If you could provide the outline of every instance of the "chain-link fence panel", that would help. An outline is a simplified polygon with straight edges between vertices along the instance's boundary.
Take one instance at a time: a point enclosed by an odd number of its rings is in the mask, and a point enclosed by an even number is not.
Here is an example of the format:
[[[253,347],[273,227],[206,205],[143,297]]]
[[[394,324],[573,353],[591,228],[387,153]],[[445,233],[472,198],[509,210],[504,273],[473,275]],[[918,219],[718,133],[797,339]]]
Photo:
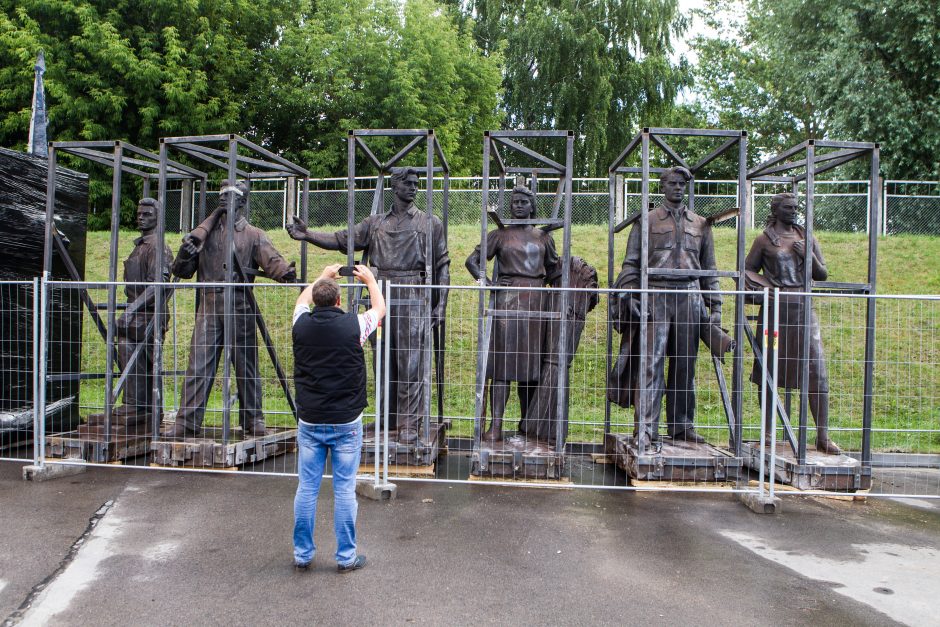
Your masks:
[[[940,235],[940,182],[886,181],[883,190],[884,234],[911,234]],[[814,200],[815,230],[836,232],[866,232],[869,220],[869,181],[816,181]],[[265,230],[282,228],[289,213],[299,213],[300,201],[290,206],[287,179],[253,181],[249,208],[251,223]],[[311,226],[343,225],[347,219],[346,178],[310,180],[309,221]],[[589,178],[573,180],[572,203],[572,224],[607,224],[609,208],[608,179]],[[479,223],[482,204],[482,179],[478,177],[453,177],[450,181],[448,214],[451,225]],[[738,206],[737,182],[728,180],[701,180],[695,182],[692,202],[695,213],[708,217]],[[198,190],[183,205],[183,193],[178,182],[172,182],[166,196],[166,231],[186,232],[198,221]],[[773,194],[793,190],[789,184],[754,182],[751,192],[751,227],[760,229],[766,222]],[[621,179],[617,182],[623,188],[622,203],[618,204],[615,217],[619,220],[638,211],[641,203],[641,179]],[[370,214],[375,196],[376,177],[359,177],[356,184],[355,221],[360,221]],[[551,214],[557,179],[539,179],[538,212],[545,215]],[[437,178],[433,195],[434,210],[439,216],[443,210],[443,178]],[[210,185],[206,200],[206,211],[211,212],[218,205],[218,190]],[[650,181],[649,200],[654,206],[662,201],[657,179]],[[498,179],[491,179],[490,202],[494,208],[499,204]],[[386,179],[384,210],[390,209],[393,195]],[[736,218],[715,223],[717,227],[736,228]],[[805,206],[805,185],[800,184],[801,201]],[[513,182],[507,180],[505,205]],[[293,198],[300,198],[300,181],[295,180],[298,188]]]
[[[867,232],[869,203],[869,181],[816,181],[814,189],[814,230],[838,232]],[[754,182],[752,192],[752,227],[760,229],[765,224],[770,213],[770,205],[773,196],[780,193],[793,191],[789,184],[758,182]],[[800,198],[800,206],[805,209],[806,186],[801,184],[798,191]]]
[[[932,181],[885,181],[883,198],[885,208],[884,235],[900,234],[940,235],[940,182]]]

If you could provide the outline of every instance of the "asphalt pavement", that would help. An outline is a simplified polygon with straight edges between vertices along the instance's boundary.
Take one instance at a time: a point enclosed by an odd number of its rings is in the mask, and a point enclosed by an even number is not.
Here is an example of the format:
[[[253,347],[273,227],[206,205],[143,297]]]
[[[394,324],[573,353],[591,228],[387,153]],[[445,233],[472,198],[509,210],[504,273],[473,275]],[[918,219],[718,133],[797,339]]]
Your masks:
[[[317,515],[318,550],[311,572],[295,573],[291,564],[292,505],[295,482],[293,478],[101,468],[43,483],[21,481],[21,463],[0,462],[0,622],[5,625],[261,625],[305,622],[319,624],[603,624],[686,625],[823,624],[830,625],[935,624],[940,604],[940,507],[939,501],[869,499],[867,503],[787,496],[780,515],[757,515],[728,494],[640,493],[586,489],[543,489],[420,482],[400,482],[398,498],[390,501],[359,500],[359,549],[370,559],[366,569],[342,575],[335,570],[330,484],[325,482]]]

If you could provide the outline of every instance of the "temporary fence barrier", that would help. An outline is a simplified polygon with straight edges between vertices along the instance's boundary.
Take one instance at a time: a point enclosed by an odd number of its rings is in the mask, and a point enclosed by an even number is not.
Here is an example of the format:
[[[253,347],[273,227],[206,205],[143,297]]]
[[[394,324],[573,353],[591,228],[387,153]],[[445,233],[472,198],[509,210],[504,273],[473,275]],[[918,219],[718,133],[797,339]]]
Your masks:
[[[578,346],[568,370],[566,429],[555,428],[558,385],[539,386],[531,374],[562,366],[552,362],[558,288],[465,285],[407,286],[384,283],[389,312],[377,341],[386,351],[370,348],[368,425],[362,473],[375,482],[422,480],[617,489],[750,492],[773,489],[785,475],[776,452],[790,437],[780,422],[765,432],[760,408],[770,403],[784,409],[796,433],[801,392],[760,385],[788,366],[775,359],[754,369],[755,350],[781,329],[770,306],[746,305],[748,328],[740,364],[728,353],[716,360],[702,343],[681,354],[681,340],[701,333],[701,291],[650,289],[654,336],[663,315],[676,321],[664,335],[666,406],[660,417],[662,435],[676,431],[667,423],[694,399],[694,428],[714,451],[710,471],[681,473],[682,467],[695,467],[694,455],[681,455],[684,444],[665,437],[654,443],[651,466],[637,475],[625,450],[634,431],[634,410],[606,404],[610,373],[620,355],[638,358],[631,348],[621,349],[620,334],[630,323],[621,300],[637,291],[569,288],[569,300]],[[268,283],[245,285],[169,283],[168,325],[161,341],[164,430],[187,409],[187,368],[191,359],[217,351],[214,342],[191,338],[200,318],[210,314],[212,293],[229,288],[251,295],[236,312],[217,316],[244,329],[235,343],[241,364],[234,364],[227,436],[221,375],[208,382],[203,438],[170,441],[145,420],[127,420],[120,434],[121,396],[134,382],[118,365],[109,379],[104,371],[108,348],[91,312],[105,300],[109,283],[44,281],[3,283],[4,343],[4,424],[14,415],[31,415],[29,427],[4,430],[4,459],[31,459],[36,463],[94,463],[110,456],[124,465],[212,471],[235,466],[245,472],[291,475],[297,472],[290,434],[295,424],[287,392],[293,393],[292,313],[299,286]],[[812,297],[829,376],[829,434],[848,456],[871,470],[870,495],[940,498],[940,297],[813,293]],[[408,382],[406,360],[423,351],[433,351],[432,372],[414,387],[420,414],[440,429],[419,429],[417,441],[400,441],[393,422],[409,418],[398,395]],[[241,429],[237,400],[257,398],[246,387],[253,352],[257,357],[257,381],[269,434],[252,437]],[[430,309],[416,303],[437,301],[447,293],[447,315],[431,346],[408,345],[409,337],[394,330],[403,324],[431,324]],[[868,299],[875,298],[877,317],[870,397],[871,425],[863,425],[866,397],[864,340]],[[484,439],[492,417],[494,381],[510,381],[503,418],[503,441]],[[110,378],[113,422],[105,438],[92,436],[88,417],[104,413]],[[115,336],[131,338],[113,362],[122,365],[147,334],[125,329]],[[722,325],[733,336],[734,291],[723,291]],[[680,386],[681,377],[668,366],[669,357],[695,370],[694,386]],[[477,337],[481,303],[490,323],[490,344]],[[517,360],[539,365],[523,377],[508,372]],[[811,452],[816,434],[812,413],[806,412],[806,439]],[[729,417],[730,397],[741,394],[742,417]],[[774,295],[757,292],[749,297],[771,305]],[[756,334],[757,316],[764,316],[765,337]],[[523,341],[506,342],[507,332],[528,335]],[[83,308],[79,325],[63,317]],[[537,310],[544,313],[522,319],[512,312]],[[527,414],[522,429],[530,438],[517,437],[524,406]],[[734,382],[735,365],[745,374],[739,385]],[[477,376],[479,367],[491,369],[488,377]],[[812,488],[800,494],[832,494]],[[607,351],[607,332],[612,332],[612,351]],[[531,434],[550,434],[533,444]],[[762,459],[766,481],[759,481]]]

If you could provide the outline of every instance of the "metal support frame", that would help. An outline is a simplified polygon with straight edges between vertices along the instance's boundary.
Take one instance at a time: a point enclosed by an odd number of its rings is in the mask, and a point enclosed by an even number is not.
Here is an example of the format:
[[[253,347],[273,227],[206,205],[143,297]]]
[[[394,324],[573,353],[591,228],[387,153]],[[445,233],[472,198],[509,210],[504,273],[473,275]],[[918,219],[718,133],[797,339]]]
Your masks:
[[[357,173],[356,156],[361,152],[376,171],[377,177],[370,214],[375,215],[385,212],[384,186],[386,176],[407,157],[424,145],[424,166],[414,168],[425,173],[426,180],[426,208],[428,231],[426,240],[425,263],[426,285],[433,285],[434,269],[432,265],[433,228],[431,218],[434,214],[433,199],[435,174],[440,173],[443,183],[442,219],[445,241],[448,233],[449,207],[450,167],[434,129],[355,129],[347,132],[347,227],[349,235],[347,239],[347,265],[355,265],[354,237],[355,217],[355,184]],[[430,321],[426,326],[425,346],[429,347],[425,354],[425,371],[433,374],[437,389],[438,423],[443,423],[443,347],[446,330],[444,320],[433,330]],[[380,137],[392,139],[409,138],[409,142],[386,161],[381,161],[369,145],[369,138]],[[348,280],[348,298],[352,309],[366,304],[361,287],[357,285],[354,278]],[[431,410],[431,386],[427,385],[424,401],[430,415],[422,418],[422,442],[431,442],[430,416]],[[387,373],[391,356],[388,352],[390,330],[386,329],[385,359]],[[386,447],[387,452],[387,422],[389,399],[386,394],[383,404],[386,420]],[[368,265],[368,250],[362,256],[361,263]],[[385,298],[389,308],[396,304],[395,299]],[[381,346],[377,342],[376,351],[382,351]],[[434,293],[428,291],[429,302]],[[388,380],[386,375],[386,391]]]
[[[487,245],[488,217],[494,220],[500,229],[505,225],[542,225],[543,230],[563,229],[561,287],[568,288],[570,283],[572,182],[574,161],[574,133],[570,131],[486,131],[483,138],[483,164],[480,263],[483,276],[487,275]],[[537,192],[538,175],[548,173],[559,176],[551,216],[547,219],[524,220],[502,219],[505,204],[506,177],[508,173],[530,174],[532,191]],[[492,325],[492,315],[487,314],[485,290],[481,290],[478,306],[478,348],[473,446],[476,451],[482,451],[482,424],[484,417],[486,381],[489,341]],[[566,436],[564,425],[567,414],[568,395],[567,390],[568,352],[567,304],[570,296],[567,288],[556,293],[560,299],[558,372],[555,453],[564,454]],[[561,164],[515,140],[533,138],[565,140],[565,163]],[[491,211],[489,201],[491,170],[494,161],[498,172],[498,199],[496,212]],[[539,165],[507,167],[502,151],[511,151]],[[491,296],[490,312],[494,309],[495,291]],[[494,262],[494,279],[498,272],[498,265]]]
[[[304,191],[301,201],[301,216],[307,217],[309,197],[309,171],[270,151],[236,134],[170,137],[160,138],[160,202],[165,203],[165,183],[171,172],[168,150],[172,149],[222,170],[229,181],[274,178],[295,176],[302,179]],[[223,296],[223,308],[226,319],[234,319],[235,282],[248,282],[248,276],[237,264],[234,241],[235,226],[234,197],[230,196],[225,226],[227,256]],[[233,324],[224,324],[222,394],[223,406],[222,442],[227,445],[231,437],[231,362],[235,339]],[[278,358],[259,307],[250,288],[246,288],[247,299],[254,313],[255,320],[289,404],[296,417],[296,411],[288,381]],[[158,438],[162,404],[162,341],[157,333],[154,354],[154,392],[153,397],[154,437]],[[164,301],[163,284],[156,284],[154,327],[158,329]],[[157,248],[156,265],[162,268],[165,221],[162,213],[157,224],[159,244]],[[301,280],[306,281],[306,241],[301,246]],[[204,213],[204,204],[200,204],[200,218]]]
[[[747,180],[752,181],[789,183],[793,192],[798,195],[800,183],[806,185],[805,218],[806,241],[811,241],[814,225],[815,182],[818,175],[853,161],[866,158],[870,160],[868,212],[868,246],[867,283],[833,282],[816,282],[812,281],[811,246],[805,246],[803,286],[803,326],[808,331],[803,334],[802,355],[809,355],[812,292],[838,292],[874,295],[876,290],[877,239],[880,232],[881,211],[879,205],[881,198],[879,191],[880,147],[878,143],[833,141],[810,139],[786,150],[748,171]],[[863,469],[871,471],[871,438],[876,304],[874,298],[868,298],[866,312],[863,421],[861,461]],[[793,452],[799,465],[806,464],[809,361],[805,359],[802,364],[798,434]],[[788,417],[778,401],[774,415],[779,415],[785,427],[789,427]],[[804,152],[803,159],[790,160]],[[777,385],[775,376],[772,385]]]
[[[123,388],[127,376],[120,376],[115,386],[114,369],[118,357],[115,345],[117,300],[116,288],[123,174],[130,174],[140,179],[144,197],[150,194],[151,176],[165,168],[167,173],[160,180],[160,194],[165,198],[164,189],[167,179],[187,181],[200,180],[204,204],[206,173],[174,161],[165,161],[153,152],[123,141],[68,141],[49,143],[48,157],[44,267],[45,276],[51,276],[54,251],[59,255],[66,267],[72,281],[82,280],[54,224],[57,180],[56,165],[59,152],[112,168],[112,182],[106,322],[101,320],[97,304],[93,302],[85,286],[80,289],[80,296],[107,347],[105,370],[105,418],[104,439],[109,440],[111,433],[111,419],[113,407]],[[131,369],[138,355],[138,350],[124,367],[124,375]],[[164,223],[164,212],[160,212],[158,223]],[[162,243],[162,227],[159,237]]]
[[[738,130],[665,128],[644,128],[628,144],[608,169],[610,195],[608,223],[608,285],[612,287],[616,277],[614,260],[616,254],[614,236],[639,220],[641,228],[640,280],[640,312],[638,348],[641,361],[647,358],[647,314],[649,306],[649,276],[671,274],[668,270],[657,269],[653,271],[648,267],[650,191],[649,178],[652,173],[661,173],[665,169],[650,167],[650,144],[656,145],[674,163],[690,170],[693,177],[689,185],[689,209],[693,208],[695,176],[710,163],[724,155],[732,155],[736,160],[738,169],[736,270],[732,271],[698,271],[693,276],[732,277],[736,283],[734,332],[735,346],[733,353],[732,384],[730,399],[717,358],[713,360],[728,424],[730,445],[736,456],[741,457],[743,397],[743,340],[745,332],[744,305],[744,282],[745,236],[749,218],[749,199],[746,188],[747,132]],[[615,189],[617,176],[622,173],[641,173],[641,211],[616,223]],[[696,137],[725,138],[723,142],[692,166],[666,142],[668,137]],[[606,359],[607,373],[611,369],[613,361],[613,326],[608,322]],[[605,435],[611,432],[611,401],[605,398]],[[628,167],[623,164],[640,150],[641,167]],[[641,367],[638,373],[638,387],[643,390],[647,385],[645,369]],[[608,296],[608,311],[612,312],[617,303],[612,291]],[[640,403],[646,402],[646,395],[639,395]],[[635,410],[642,415],[646,408],[639,407]],[[727,218],[730,211],[715,217]],[[682,270],[683,275],[691,274]]]

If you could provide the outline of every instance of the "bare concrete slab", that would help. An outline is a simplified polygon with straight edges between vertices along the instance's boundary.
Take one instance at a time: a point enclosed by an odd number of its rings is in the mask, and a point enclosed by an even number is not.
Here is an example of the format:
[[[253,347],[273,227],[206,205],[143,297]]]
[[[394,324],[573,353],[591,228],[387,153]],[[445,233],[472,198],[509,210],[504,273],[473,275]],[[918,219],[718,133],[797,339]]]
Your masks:
[[[359,548],[370,560],[365,570],[342,575],[335,571],[331,486],[325,481],[317,517],[318,550],[312,571],[296,574],[290,566],[294,478],[101,468],[55,482],[34,484],[20,481],[20,464],[1,463],[0,469],[0,619],[50,625],[284,624],[292,621],[449,624],[514,623],[587,624],[891,624],[910,620],[910,614],[893,615],[894,607],[911,607],[924,592],[893,574],[904,572],[887,550],[879,552],[878,565],[887,580],[876,582],[895,597],[891,604],[877,605],[887,592],[860,590],[869,580],[853,581],[851,597],[821,572],[802,569],[816,557],[841,573],[866,562],[865,547],[904,545],[911,549],[897,554],[908,564],[913,556],[936,556],[940,541],[940,508],[920,508],[896,501],[871,499],[865,504],[790,497],[779,516],[755,516],[729,495],[547,489],[399,482],[396,500],[359,501]],[[939,564],[922,561],[915,564],[925,581],[940,581]]]

